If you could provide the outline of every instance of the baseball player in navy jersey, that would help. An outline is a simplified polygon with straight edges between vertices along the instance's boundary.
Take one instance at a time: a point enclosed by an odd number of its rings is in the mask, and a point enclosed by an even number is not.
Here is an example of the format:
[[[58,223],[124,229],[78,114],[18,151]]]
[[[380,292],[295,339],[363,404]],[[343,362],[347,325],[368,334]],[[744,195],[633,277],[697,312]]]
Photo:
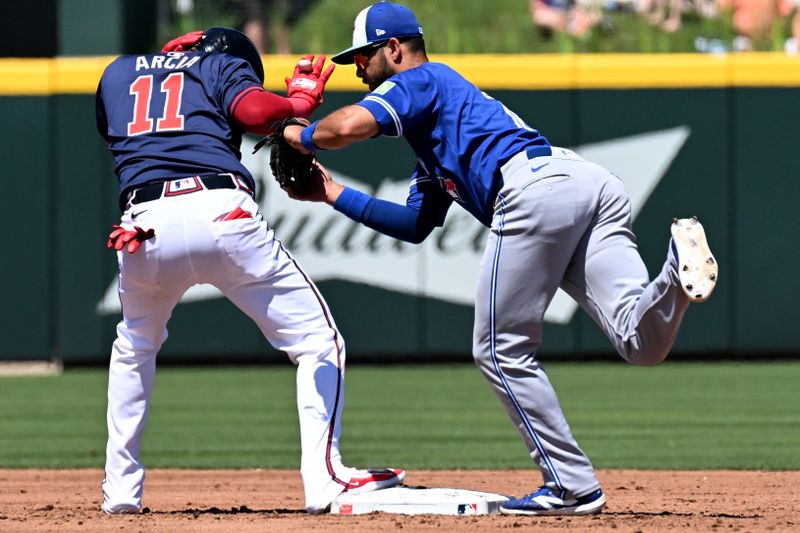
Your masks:
[[[714,287],[718,268],[707,244],[703,228],[696,219],[674,219],[666,262],[651,282],[632,233],[630,202],[620,180],[607,170],[585,160],[571,150],[551,146],[547,139],[498,101],[484,93],[446,65],[427,61],[421,27],[412,11],[401,5],[381,1],[363,10],[356,16],[352,47],[333,57],[335,63],[357,65],[357,75],[372,91],[358,103],[340,109],[307,127],[291,126],[285,129],[286,139],[297,149],[309,152],[339,148],[380,135],[406,138],[418,158],[405,206],[383,201],[335,182],[321,164],[313,191],[302,196],[289,189],[292,198],[325,202],[352,219],[389,236],[415,243],[423,241],[436,226],[441,226],[452,203],[458,203],[490,229],[476,296],[473,348],[474,359],[509,414],[543,475],[543,485],[527,496],[504,503],[502,512],[512,514],[591,514],[601,512],[606,500],[591,464],[574,439],[537,353],[542,337],[543,314],[560,286],[592,317],[624,359],[635,365],[655,365],[668,355],[690,301],[705,301]]]
[[[119,180],[122,220],[109,237],[109,246],[118,250],[123,315],[111,353],[108,395],[108,437],[102,510],[109,514],[138,512],[142,505],[144,467],[140,459],[140,443],[154,378],[156,354],[167,337],[166,324],[183,293],[194,284],[210,283],[255,321],[269,342],[297,364],[297,396],[302,448],[301,469],[308,512],[321,512],[339,493],[368,491],[400,484],[406,473],[400,469],[358,470],[343,466],[338,447],[342,409],[345,345],[320,291],[269,228],[253,198],[255,186],[252,176],[240,162],[241,134],[247,131],[266,133],[273,121],[292,116],[308,117],[322,101],[323,88],[333,68],[323,71],[324,55],[312,64],[313,55],[301,60],[289,80],[286,98],[263,90],[264,69],[254,45],[240,32],[226,28],[212,28],[203,32],[193,32],[169,42],[161,53],[119,57],[107,67],[97,89],[97,124],[113,155]]]

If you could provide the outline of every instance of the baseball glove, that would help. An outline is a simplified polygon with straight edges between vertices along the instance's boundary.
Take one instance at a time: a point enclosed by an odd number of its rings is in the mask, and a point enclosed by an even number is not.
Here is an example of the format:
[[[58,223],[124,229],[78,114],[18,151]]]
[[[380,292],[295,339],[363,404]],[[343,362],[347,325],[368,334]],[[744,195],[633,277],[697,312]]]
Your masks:
[[[282,189],[290,189],[294,192],[301,195],[308,192],[312,183],[311,178],[315,171],[314,160],[314,154],[303,153],[290,146],[285,139],[283,133],[285,128],[290,125],[297,125],[305,127],[308,123],[296,118],[285,118],[278,123],[273,133],[264,138],[254,146],[253,154],[266,144],[271,145],[270,165],[273,175]]]

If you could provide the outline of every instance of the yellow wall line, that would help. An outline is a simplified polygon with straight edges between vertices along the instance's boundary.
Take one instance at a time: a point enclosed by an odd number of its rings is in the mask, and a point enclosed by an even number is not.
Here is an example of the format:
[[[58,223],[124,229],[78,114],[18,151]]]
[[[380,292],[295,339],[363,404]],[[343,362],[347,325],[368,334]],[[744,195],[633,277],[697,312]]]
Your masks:
[[[654,88],[752,87],[800,87],[800,58],[779,53],[748,53],[723,55],[685,54],[530,54],[504,55],[483,54],[463,55],[433,55],[431,59],[449,64],[482,89],[544,90],[549,89]],[[0,95],[38,96],[60,94],[92,94],[105,67],[114,57],[61,57],[50,59],[0,58]],[[282,93],[285,89],[283,79],[292,72],[297,56],[274,56],[264,56],[267,89]],[[339,91],[365,90],[352,66],[338,66],[328,86],[329,90]]]

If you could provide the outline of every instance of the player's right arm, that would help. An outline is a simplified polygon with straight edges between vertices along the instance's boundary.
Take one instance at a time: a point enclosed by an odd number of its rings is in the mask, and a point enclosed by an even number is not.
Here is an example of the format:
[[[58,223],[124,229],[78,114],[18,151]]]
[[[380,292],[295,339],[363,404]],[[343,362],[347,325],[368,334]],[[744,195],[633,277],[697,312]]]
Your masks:
[[[343,148],[360,141],[381,135],[392,137],[399,137],[430,120],[434,113],[439,92],[437,84],[432,82],[430,73],[411,70],[393,76],[359,102],[353,105],[343,107],[304,129],[296,126],[287,127],[283,134],[289,144],[300,151],[309,152]]]
[[[412,174],[410,190],[405,205],[383,200],[349,187],[344,186],[333,180],[329,172],[324,166],[317,162],[320,180],[308,195],[302,196],[295,195],[291,190],[287,191],[291,197],[302,200],[324,201],[353,220],[390,237],[416,244],[423,242],[434,228],[443,224],[447,212],[453,199],[444,194],[419,165]]]
[[[326,57],[322,54],[312,66],[313,56],[307,56],[298,61],[292,78],[286,78],[287,90],[287,97],[283,97],[258,87],[249,87],[238,94],[231,105],[231,114],[239,127],[246,131],[264,134],[269,133],[271,124],[282,119],[292,117],[308,118],[323,101],[324,87],[333,71],[334,65],[330,65],[326,70],[321,71]]]
[[[380,125],[372,113],[360,105],[349,105],[335,111],[313,125],[310,131],[305,132],[307,139],[313,146],[305,146],[301,137],[302,127],[287,127],[285,133],[286,140],[295,148],[302,151],[317,151],[309,148],[324,149],[340,149],[360,141],[366,140],[376,136],[380,133]]]
[[[402,74],[392,78],[357,104],[344,107],[305,128],[290,125],[284,129],[284,137],[291,146],[305,152],[315,152],[321,149],[338,149],[382,134],[394,137],[401,136],[404,130],[412,129],[431,117],[436,95],[432,84],[408,80],[409,87],[400,81]],[[308,195],[298,196],[289,191],[291,197],[303,200],[324,201],[350,218],[386,235],[412,243],[421,243],[436,226],[441,226],[453,199],[444,193],[421,166],[417,167],[412,176],[410,193],[405,206],[382,200],[335,182],[323,166],[319,164],[320,174],[319,186]]]

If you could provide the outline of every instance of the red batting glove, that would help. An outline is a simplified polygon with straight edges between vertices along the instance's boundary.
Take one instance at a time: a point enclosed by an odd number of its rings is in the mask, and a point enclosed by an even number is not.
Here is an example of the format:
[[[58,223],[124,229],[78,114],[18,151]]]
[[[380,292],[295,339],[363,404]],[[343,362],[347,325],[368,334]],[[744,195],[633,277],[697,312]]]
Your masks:
[[[107,244],[107,248],[121,251],[127,244],[127,251],[132,254],[137,251],[142,242],[154,237],[155,233],[153,229],[145,230],[138,226],[134,226],[134,230],[129,230],[119,225],[114,225],[112,231],[109,235]]]
[[[194,31],[173,39],[166,43],[162,49],[162,52],[172,52],[185,51],[190,49],[200,41],[204,35],[204,31]]]
[[[323,101],[323,93],[325,85],[334,70],[335,65],[331,64],[323,73],[322,69],[325,61],[325,56],[323,53],[312,66],[308,69],[301,68],[299,60],[294,70],[293,77],[284,79],[287,85],[287,98],[300,98],[304,100],[309,104],[311,108],[308,114],[314,111]],[[312,54],[301,58],[301,60],[313,61],[314,57]]]

